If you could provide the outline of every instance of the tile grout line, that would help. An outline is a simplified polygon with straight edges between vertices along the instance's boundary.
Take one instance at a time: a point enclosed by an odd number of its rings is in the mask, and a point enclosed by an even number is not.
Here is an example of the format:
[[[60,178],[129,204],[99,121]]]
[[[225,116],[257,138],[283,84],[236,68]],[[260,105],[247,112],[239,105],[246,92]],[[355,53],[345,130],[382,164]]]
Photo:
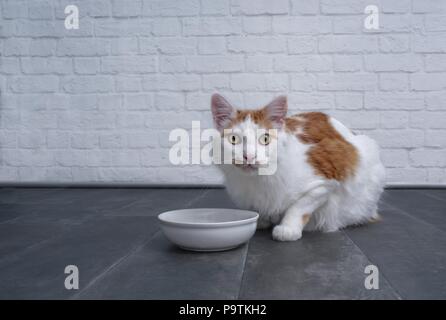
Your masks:
[[[446,199],[441,198],[434,195],[430,194],[424,190],[419,190],[419,192],[428,197],[432,199],[434,199],[442,202],[446,202]]]
[[[394,205],[387,203],[385,203],[386,205],[390,207],[390,209],[396,211],[396,212],[408,217],[409,217],[427,226],[429,226],[443,233],[445,233],[446,231],[437,227],[437,226],[429,222],[412,215],[413,214],[408,213],[404,210]]]
[[[249,252],[250,244],[252,240],[252,237],[251,240],[247,242],[246,252],[243,258],[242,264],[243,264],[242,272],[242,276],[241,276],[239,289],[236,298],[238,300],[240,300],[240,296],[242,289],[243,284],[246,272],[246,265],[247,259]]]
[[[126,260],[145,246],[161,231],[157,230],[147,239],[143,241],[138,245],[134,247],[131,251],[118,259],[110,265],[103,271],[89,282],[82,290],[70,297],[69,296],[69,300],[72,300],[77,299],[85,292],[93,286],[99,281],[105,277],[108,273],[117,267],[123,262]]]
[[[360,248],[358,244],[357,245],[354,241],[344,230],[340,230],[355,247],[366,257],[369,262],[376,265],[372,259]],[[398,300],[404,300],[402,296],[399,291],[395,288],[391,281],[385,276],[384,272],[380,271],[380,274],[386,281],[392,289],[394,292]]]

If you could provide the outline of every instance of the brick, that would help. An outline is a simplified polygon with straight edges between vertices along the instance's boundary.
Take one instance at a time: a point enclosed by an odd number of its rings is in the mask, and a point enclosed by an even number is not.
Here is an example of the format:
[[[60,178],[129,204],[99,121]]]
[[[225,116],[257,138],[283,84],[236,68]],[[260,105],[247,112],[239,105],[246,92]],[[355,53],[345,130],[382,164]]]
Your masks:
[[[41,148],[45,145],[46,141],[45,137],[44,132],[38,131],[31,131],[27,132],[21,132],[18,137],[18,147],[24,149],[36,149]]]
[[[180,16],[178,17],[187,16],[194,16],[199,14],[200,9],[200,5],[199,0],[144,0],[143,5],[143,14],[149,16]]]
[[[394,182],[399,183],[402,181],[409,184],[411,183],[418,184],[422,183],[426,181],[426,169],[420,168],[415,169],[409,168],[388,168],[386,171],[386,180],[390,183]]]
[[[101,134],[99,137],[99,144],[101,149],[120,149],[125,147],[126,145],[126,137],[124,134],[114,133],[107,133],[105,134]]]
[[[141,131],[143,132],[135,132],[129,133],[126,135],[127,141],[127,146],[130,148],[140,149],[143,148],[145,149],[150,147],[154,147],[156,146],[154,142],[153,136],[155,136],[151,134],[146,131]],[[147,159],[152,165],[157,165],[154,160],[153,162],[154,155],[155,154],[153,154],[155,150],[151,149],[152,150],[142,151],[144,152],[148,152],[149,155],[152,154],[151,158],[146,155],[142,156],[142,164],[143,166]],[[152,162],[149,161],[152,160]]]
[[[243,17],[243,31],[248,34],[254,34],[258,35],[263,34],[268,34],[272,32],[272,22],[271,17],[265,16],[259,16],[251,17],[253,16],[249,16],[247,17]]]
[[[300,111],[302,110],[321,111],[325,111],[331,109],[333,109],[334,105],[334,100],[332,94],[314,93],[291,93],[288,97],[288,102],[290,110],[290,114],[302,112]]]
[[[3,47],[3,55],[6,56],[24,56],[29,55],[30,51],[30,39],[18,38],[11,38],[4,40]]]
[[[69,133],[65,131],[51,130],[47,132],[46,140],[47,138],[47,148],[52,149],[59,149],[68,148],[70,145],[70,137]]]
[[[408,151],[404,149],[382,149],[381,152],[381,158],[383,162],[384,165],[388,168],[398,168],[398,167],[402,168],[407,167],[409,162]]]
[[[186,61],[185,57],[179,56],[163,56],[159,58],[159,67],[160,71],[164,73],[168,73],[185,72],[186,70]]]
[[[29,47],[29,54],[32,56],[40,56],[44,57],[53,55],[55,53],[56,49],[56,40],[54,39],[40,38],[36,39],[32,39],[30,42]]]
[[[291,14],[294,15],[310,15],[317,14],[319,11],[319,0],[291,0]]]
[[[261,90],[268,91],[286,91],[288,87],[288,79],[287,75],[283,74],[235,74],[231,76],[231,89],[237,91],[245,91],[243,90],[257,91]]]
[[[286,43],[284,39],[277,38],[273,37],[232,37],[228,39],[227,47],[229,52],[242,53],[280,53],[286,51]]]
[[[291,54],[302,54],[313,53],[316,51],[317,47],[317,40],[315,37],[309,36],[298,36],[296,37],[290,37],[287,39],[287,43],[288,53]]]
[[[386,71],[398,71],[413,72],[421,70],[423,64],[421,56],[415,56],[411,54],[401,54],[397,55],[387,54],[384,55],[380,54],[375,55],[369,55],[365,56],[365,66],[366,70],[371,71],[379,72]]]
[[[198,53],[201,54],[224,54],[226,50],[226,39],[223,37],[203,37],[198,40]]]
[[[120,109],[122,104],[122,100],[121,95],[115,94],[109,94],[105,95],[98,95],[97,98],[97,104],[99,109],[102,110],[118,110]]]
[[[115,78],[116,91],[119,92],[136,92],[141,91],[142,87],[142,80],[140,77],[130,76],[119,76]]]
[[[0,73],[7,74],[16,74],[20,73],[20,62],[19,58],[13,57],[7,58],[9,57],[0,57]]]
[[[153,96],[150,94],[128,94],[124,96],[124,107],[128,110],[149,110],[153,108]]]
[[[425,97],[426,104],[426,108],[429,110],[446,110],[446,105],[444,102],[446,98],[446,94],[441,92],[434,92],[432,93],[426,93],[426,99]]]
[[[74,69],[75,73],[85,75],[85,74],[89,75],[93,75],[99,72],[100,66],[100,62],[98,58],[91,58],[85,57],[87,58],[75,58],[74,61]]]
[[[211,18],[185,18],[183,21],[183,35],[188,36],[201,36],[224,35],[233,35],[240,34],[242,29],[242,23],[240,18],[218,17],[213,17]]]
[[[101,58],[101,72],[107,74],[120,74],[127,73],[131,74],[146,73],[155,72],[157,67],[157,61],[155,57],[145,56],[135,56],[130,58],[126,56],[117,56],[115,57],[105,57]]]
[[[361,71],[363,67],[362,68],[363,63],[363,59],[361,55],[335,55],[333,58],[334,71],[349,72]]]
[[[405,35],[384,35],[379,38],[379,47],[381,52],[388,53],[401,53],[409,51],[409,36]]]
[[[329,17],[321,16],[313,16],[291,17],[273,17],[272,23],[272,27],[274,32],[279,34],[302,35],[318,35],[327,33],[331,33],[332,28],[331,25],[331,21]]]
[[[422,128],[437,129],[441,129],[445,128],[446,118],[446,114],[443,112],[431,112],[422,111],[418,112],[410,112],[410,126],[413,128],[417,128],[424,129]]]
[[[194,38],[174,38],[168,37],[170,38],[160,38],[156,40],[149,38],[150,44],[143,44],[147,49],[154,45],[161,53],[165,54],[174,55],[178,55],[193,54],[196,52],[197,40]],[[141,38],[140,41],[141,44]]]
[[[363,94],[361,93],[336,93],[335,98],[336,109],[355,110],[362,109],[363,107]]]
[[[32,2],[28,4],[28,15],[30,19],[43,20],[51,20],[53,17],[53,8],[50,2],[45,0],[46,1],[32,1]]]
[[[380,6],[383,13],[409,13],[411,10],[411,0],[394,0],[392,1],[383,1]]]
[[[407,91],[409,87],[408,80],[408,75],[405,73],[381,73],[379,76],[379,86],[380,90],[385,91]]]
[[[2,10],[3,18],[8,19],[28,18],[28,7],[26,2],[24,1],[10,0],[4,0],[6,1],[2,1]]]
[[[446,130],[427,130],[425,133],[425,145],[426,147],[445,148],[446,146]]]
[[[58,86],[59,82],[57,76],[47,75],[45,76],[25,76],[15,77],[11,79],[9,88],[14,92],[19,93],[36,93],[55,92],[58,90]]]
[[[316,90],[317,86],[317,80],[315,75],[304,73],[306,74],[293,74],[290,76],[291,82],[291,90],[294,91],[311,92]]]
[[[396,129],[392,130],[382,130],[369,132],[368,135],[377,140],[378,144],[383,148],[412,148],[419,147],[423,146],[424,142],[424,133],[422,130],[410,129]]]
[[[412,41],[413,51],[420,53],[446,53],[446,38],[444,33],[437,33],[439,34],[419,35],[414,35]]]
[[[138,51],[138,41],[136,37],[126,38],[128,37],[124,38],[119,38],[111,40],[111,54],[114,55],[125,55],[136,54]]]
[[[156,36],[179,36],[181,32],[181,24],[178,18],[156,18],[153,20],[153,24],[152,33]]]
[[[425,91],[438,90],[442,90],[446,88],[446,75],[442,73],[426,73],[424,74],[420,73],[412,74],[410,77],[411,88],[416,91]]]
[[[328,36],[320,36],[318,44],[319,52],[324,53],[373,53],[378,51],[378,38],[374,35],[363,35],[359,36],[355,35],[332,35]]]
[[[319,90],[338,91],[350,90],[351,91],[366,91],[375,90],[377,83],[377,77],[375,74],[357,73],[336,74],[332,75],[328,74],[322,74],[318,75],[318,86]]]
[[[446,71],[446,54],[432,54],[430,55],[426,55],[425,58],[425,70],[428,71]]]
[[[183,75],[169,75],[161,75],[145,76],[143,79],[143,89],[149,91],[167,90],[168,91],[191,91],[198,90],[201,85],[201,81],[199,76],[193,74]]]
[[[335,118],[340,121],[349,128],[353,130],[370,129],[374,129],[378,127],[379,121],[379,116],[376,112],[364,111],[356,111],[353,113],[349,111],[336,111],[332,113]]]
[[[418,110],[424,108],[424,95],[417,93],[408,93],[365,93],[365,109],[390,110]]]
[[[201,0],[201,14],[204,15],[226,15],[229,13],[230,5],[230,0],[221,0],[217,1],[211,0]]]
[[[92,149],[97,147],[99,143],[99,139],[97,133],[73,133],[71,136],[71,147],[74,149]]]
[[[142,6],[142,2],[139,0],[113,0],[112,3],[112,13],[114,17],[135,17],[140,15],[141,14]]]
[[[57,74],[62,75],[72,73],[72,63],[71,59],[67,58],[22,58],[21,60],[22,70],[24,74]]]
[[[446,167],[446,150],[442,149],[440,150],[422,149],[417,149],[411,151],[409,156],[411,164],[416,167]]]
[[[342,15],[344,16],[334,16],[333,19],[333,33],[336,34],[360,34],[364,27],[364,16],[358,15],[350,16],[346,16]]]
[[[183,94],[177,93],[168,92],[164,93],[157,93],[155,96],[155,100],[154,104],[157,110],[182,110],[184,106],[185,102],[184,103],[185,99]]]
[[[426,31],[431,32],[446,31],[446,25],[445,21],[446,15],[430,15],[426,17],[425,23],[425,27]]]
[[[227,72],[233,72],[242,71],[244,67],[243,57],[239,56],[199,56],[195,57],[191,57],[187,58],[187,70],[190,72],[204,73]]]
[[[63,32],[64,28],[61,28],[52,21],[48,20],[17,20],[16,23],[16,35],[23,37],[52,37],[61,35],[61,32]]]
[[[365,9],[370,1],[358,0],[320,0],[321,12],[325,14],[363,14]]]
[[[210,96],[209,94],[197,93],[188,93],[186,96],[186,108],[189,110],[209,110],[210,106]]]
[[[110,45],[108,41],[104,39],[82,38],[66,38],[58,41],[57,45],[56,54],[59,56],[77,56],[75,57],[84,56],[103,56],[109,54],[109,50]]]
[[[113,83],[112,78],[104,76],[78,76],[76,77],[69,77],[65,79],[62,84],[62,88],[68,93],[88,93],[105,92],[109,92],[113,90]]]
[[[202,88],[205,90],[211,90],[209,91],[220,90],[229,89],[230,86],[229,75],[225,74],[212,74],[206,75],[206,74],[202,76]]]
[[[446,3],[442,1],[434,0],[413,0],[412,7],[412,11],[415,13],[446,13]]]
[[[273,70],[273,59],[271,56],[265,55],[256,55],[254,56],[247,56],[245,60],[246,67],[246,71],[249,72],[272,72]]]
[[[122,19],[120,20],[99,20],[95,22],[94,27],[94,32],[97,37],[127,37],[130,35],[135,35],[140,34],[149,36],[152,29],[152,22],[150,21],[140,20],[139,23],[135,23],[133,19]]]
[[[289,11],[289,5],[288,0],[277,0],[273,2],[266,0],[259,0],[254,2],[249,0],[237,0],[233,2],[232,12],[235,14],[252,15],[264,15],[287,14]]]
[[[380,112],[380,127],[386,129],[399,129],[406,128],[408,124],[409,121],[407,112],[397,111],[384,111]]]
[[[292,56],[286,56],[274,59],[274,70],[280,72],[301,72],[305,71],[314,72],[321,72],[328,71],[332,69],[332,64],[331,57],[323,55],[296,55]]]

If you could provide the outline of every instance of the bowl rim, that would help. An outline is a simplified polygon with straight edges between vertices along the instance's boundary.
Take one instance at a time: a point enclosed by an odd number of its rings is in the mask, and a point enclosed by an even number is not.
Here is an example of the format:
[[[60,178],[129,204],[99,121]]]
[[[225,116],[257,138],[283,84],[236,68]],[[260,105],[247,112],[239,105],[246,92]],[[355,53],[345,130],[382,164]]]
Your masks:
[[[208,227],[226,227],[231,226],[242,225],[252,223],[258,221],[259,215],[256,211],[238,209],[222,208],[188,208],[184,209],[171,210],[158,214],[158,220],[163,224],[172,226],[195,227],[203,228]],[[178,222],[166,220],[163,216],[170,213],[180,211],[196,211],[217,210],[223,210],[230,211],[245,212],[255,214],[254,216],[249,218],[231,221],[219,222]]]

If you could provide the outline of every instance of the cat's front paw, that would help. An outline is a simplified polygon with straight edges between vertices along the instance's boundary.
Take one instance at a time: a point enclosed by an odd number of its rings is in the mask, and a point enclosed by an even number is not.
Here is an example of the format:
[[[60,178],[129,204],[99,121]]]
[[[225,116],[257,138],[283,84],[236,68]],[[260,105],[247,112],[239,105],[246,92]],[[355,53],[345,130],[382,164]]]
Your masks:
[[[302,231],[296,228],[292,228],[288,226],[284,225],[276,225],[273,229],[272,236],[274,240],[279,241],[295,241],[301,238],[302,236]]]

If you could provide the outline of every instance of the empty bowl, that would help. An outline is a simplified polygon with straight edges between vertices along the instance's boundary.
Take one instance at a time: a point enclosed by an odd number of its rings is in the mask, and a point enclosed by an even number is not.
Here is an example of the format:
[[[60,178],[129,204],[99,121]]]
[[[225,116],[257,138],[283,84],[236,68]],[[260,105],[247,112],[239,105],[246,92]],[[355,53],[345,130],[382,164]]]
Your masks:
[[[201,208],[199,209],[189,209],[175,210],[162,213],[158,217],[161,228],[167,238],[173,243],[186,250],[199,251],[221,251],[234,248],[248,241],[254,234],[256,229],[258,217],[258,213],[252,211],[216,208]]]

